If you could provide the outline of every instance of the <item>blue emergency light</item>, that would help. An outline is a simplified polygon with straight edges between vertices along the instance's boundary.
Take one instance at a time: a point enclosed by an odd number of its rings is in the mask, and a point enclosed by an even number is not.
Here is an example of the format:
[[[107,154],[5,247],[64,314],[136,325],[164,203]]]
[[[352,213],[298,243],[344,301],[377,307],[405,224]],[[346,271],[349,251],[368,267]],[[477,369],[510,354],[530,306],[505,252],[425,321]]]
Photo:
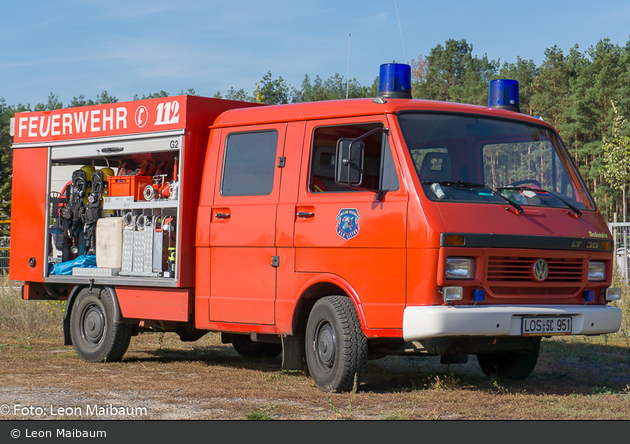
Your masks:
[[[503,109],[518,112],[520,112],[519,101],[519,86],[518,81],[509,79],[499,79],[490,81],[489,88],[489,95],[488,106],[497,109]]]
[[[473,300],[476,302],[480,302],[485,300],[485,290],[481,289],[475,289],[473,293]]]
[[[377,97],[388,98],[397,98],[410,99],[412,98],[411,89],[411,67],[407,64],[390,63],[380,65],[379,85]]]

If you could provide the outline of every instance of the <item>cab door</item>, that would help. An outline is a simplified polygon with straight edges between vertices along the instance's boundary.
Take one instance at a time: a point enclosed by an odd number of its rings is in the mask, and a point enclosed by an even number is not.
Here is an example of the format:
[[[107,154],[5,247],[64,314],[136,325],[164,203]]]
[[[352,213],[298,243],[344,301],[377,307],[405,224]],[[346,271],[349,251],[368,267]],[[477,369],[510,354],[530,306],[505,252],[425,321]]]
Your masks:
[[[286,124],[252,126],[246,129],[223,130],[224,138],[219,156],[222,160],[214,193],[214,204],[211,211],[210,245],[211,249],[209,320],[213,321],[255,324],[275,324],[274,306],[276,294],[277,251],[276,246],[276,218],[282,170],[279,158],[283,157]]]
[[[307,122],[306,133],[310,140],[310,161],[302,163],[301,182],[296,213],[294,242],[296,253],[296,272],[326,274],[328,279],[345,281],[355,292],[364,314],[368,328],[400,328],[405,304],[407,197],[391,145],[391,138],[388,134],[385,116],[381,119],[357,118]],[[381,188],[387,190],[380,201],[374,191],[355,189],[335,183],[335,151],[339,139],[357,139],[371,132],[362,140],[365,146],[363,165],[363,188]]]

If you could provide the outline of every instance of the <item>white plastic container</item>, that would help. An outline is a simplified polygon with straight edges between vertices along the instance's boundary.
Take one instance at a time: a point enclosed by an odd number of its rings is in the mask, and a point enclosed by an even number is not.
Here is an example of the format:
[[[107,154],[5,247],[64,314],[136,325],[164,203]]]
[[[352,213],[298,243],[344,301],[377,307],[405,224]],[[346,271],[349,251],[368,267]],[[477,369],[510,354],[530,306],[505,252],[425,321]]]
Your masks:
[[[96,263],[98,268],[110,268],[119,269],[122,267],[123,223],[123,217],[107,217],[98,219],[96,230]]]

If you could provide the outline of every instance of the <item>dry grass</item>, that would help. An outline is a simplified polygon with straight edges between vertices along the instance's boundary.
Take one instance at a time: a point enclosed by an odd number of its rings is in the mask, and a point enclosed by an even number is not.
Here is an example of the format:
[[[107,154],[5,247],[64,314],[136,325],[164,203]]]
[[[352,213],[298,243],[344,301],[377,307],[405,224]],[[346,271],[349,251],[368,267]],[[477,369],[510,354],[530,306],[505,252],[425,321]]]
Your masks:
[[[61,301],[25,301],[21,299],[21,287],[22,283],[9,281],[5,275],[0,278],[0,329],[4,330],[36,334],[47,334],[60,331],[66,303]]]
[[[617,301],[611,304],[620,308],[623,314],[621,328],[614,336],[618,336],[624,339],[627,346],[630,348],[630,284],[622,278],[617,269],[615,271],[613,282],[613,286],[621,288],[622,292],[622,297],[620,301]]]
[[[5,283],[0,300],[0,358],[2,365],[0,376],[0,404],[27,403],[68,406],[97,402],[147,407],[148,415],[137,419],[194,419],[295,420],[312,419],[335,420],[435,420],[439,419],[478,420],[558,419],[573,420],[630,419],[630,347],[628,343],[628,292],[619,304],[624,312],[624,323],[620,333],[594,337],[556,337],[543,340],[539,362],[532,376],[525,381],[515,382],[488,380],[479,369],[475,357],[471,356],[467,364],[444,366],[435,358],[389,357],[369,363],[367,382],[349,394],[323,394],[303,372],[282,372],[280,359],[243,360],[227,345],[221,344],[219,334],[211,333],[194,343],[182,343],[175,334],[143,334],[133,339],[122,363],[88,364],[78,358],[71,347],[64,347],[61,329],[62,308],[54,304],[19,300],[19,293]],[[42,419],[8,415],[6,419]]]

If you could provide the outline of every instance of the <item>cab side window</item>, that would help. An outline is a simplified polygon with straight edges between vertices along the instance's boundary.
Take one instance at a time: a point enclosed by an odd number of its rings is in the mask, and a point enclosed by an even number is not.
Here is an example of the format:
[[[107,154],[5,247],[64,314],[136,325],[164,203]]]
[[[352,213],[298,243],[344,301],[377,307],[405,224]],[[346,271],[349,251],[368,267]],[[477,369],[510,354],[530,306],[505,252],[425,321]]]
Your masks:
[[[260,132],[234,133],[229,135],[226,140],[221,187],[221,194],[225,196],[254,195],[269,195],[273,190],[276,154],[278,142],[278,133],[274,131],[264,131]]]
[[[360,124],[319,127],[314,132],[311,154],[311,164],[309,186],[309,191],[313,193],[330,192],[355,192],[360,190],[336,184],[335,177],[336,144],[339,139],[354,139],[362,136],[374,129],[383,127],[382,123],[371,123],[369,124]],[[363,169],[363,188],[380,189],[391,191],[399,189],[399,181],[387,139],[382,131],[378,131],[362,140],[365,144],[365,153]]]

